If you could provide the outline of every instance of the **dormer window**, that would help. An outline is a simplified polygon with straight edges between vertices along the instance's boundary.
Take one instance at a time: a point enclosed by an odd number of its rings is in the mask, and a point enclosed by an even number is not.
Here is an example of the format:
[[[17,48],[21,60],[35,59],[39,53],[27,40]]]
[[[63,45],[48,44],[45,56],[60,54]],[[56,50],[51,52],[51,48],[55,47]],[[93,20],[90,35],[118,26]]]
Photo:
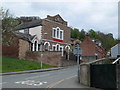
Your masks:
[[[64,37],[63,30],[61,30],[58,26],[57,28],[53,28],[52,30],[53,34],[53,38],[54,38],[58,39],[63,40],[63,35]]]

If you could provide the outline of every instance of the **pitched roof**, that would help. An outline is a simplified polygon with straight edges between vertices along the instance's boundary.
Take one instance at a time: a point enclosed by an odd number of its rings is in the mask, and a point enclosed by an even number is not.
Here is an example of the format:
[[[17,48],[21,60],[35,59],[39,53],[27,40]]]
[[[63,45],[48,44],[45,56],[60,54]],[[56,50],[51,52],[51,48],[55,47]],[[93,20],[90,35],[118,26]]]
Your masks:
[[[17,30],[29,28],[37,26],[41,26],[40,25],[42,26],[42,20],[41,19],[39,20],[34,20],[30,22],[26,22],[19,25],[14,29]]]
[[[19,38],[29,42],[32,42],[32,39],[37,35],[32,36],[29,34],[22,33],[18,32],[14,32],[15,35]]]

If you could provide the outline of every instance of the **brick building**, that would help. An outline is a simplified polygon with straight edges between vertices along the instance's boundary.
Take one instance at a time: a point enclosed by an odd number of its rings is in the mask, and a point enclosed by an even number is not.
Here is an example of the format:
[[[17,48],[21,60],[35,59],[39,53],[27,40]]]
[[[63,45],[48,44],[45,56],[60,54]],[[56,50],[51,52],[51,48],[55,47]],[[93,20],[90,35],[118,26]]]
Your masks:
[[[71,30],[66,21],[63,20],[60,15],[53,16],[49,16],[48,14],[47,18],[41,19],[36,19],[29,22],[24,22],[19,25],[15,28],[15,33],[14,31],[15,37],[16,39],[17,37],[18,44],[16,53],[18,58],[23,59],[35,61],[40,62],[41,60],[41,56],[40,58],[41,52],[44,55],[42,59],[43,59],[43,63],[49,64],[50,65],[59,66],[66,65],[68,62],[67,58],[66,60],[66,56],[64,52],[64,51],[70,49],[70,36]],[[73,61],[71,61],[72,63],[73,63]],[[74,62],[74,63],[76,64],[76,62]]]
[[[85,39],[82,43],[81,41],[80,47],[82,48],[82,60],[86,62],[89,61],[97,59],[104,58],[106,57],[106,50],[101,46],[101,42],[98,40],[92,40],[89,35],[90,34],[86,34],[86,41]]]
[[[62,51],[67,47],[69,47],[70,39],[70,27],[68,27],[67,22],[62,19],[60,15],[53,16],[49,16],[48,14],[47,18],[38,20],[33,20],[35,21],[28,22],[21,24],[20,25],[16,27],[16,31],[20,33],[24,33],[29,34],[32,36],[33,36],[35,37],[31,39],[31,43],[30,47],[31,51],[41,51],[41,49],[43,49],[47,51]],[[44,45],[45,46],[41,48],[41,41]]]

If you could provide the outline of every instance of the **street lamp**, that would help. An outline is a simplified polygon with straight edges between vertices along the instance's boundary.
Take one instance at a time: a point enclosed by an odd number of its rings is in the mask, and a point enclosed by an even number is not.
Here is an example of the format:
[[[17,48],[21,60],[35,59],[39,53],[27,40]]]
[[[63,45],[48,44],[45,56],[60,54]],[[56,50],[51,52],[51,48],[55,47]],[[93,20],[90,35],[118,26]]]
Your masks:
[[[75,45],[76,45],[75,49],[73,51],[74,55],[78,56],[77,57],[77,61],[78,71],[78,80],[80,83],[80,59],[82,58],[80,58],[82,54],[82,49],[80,47],[80,42],[78,41],[76,41]]]
[[[41,44],[41,57],[40,66],[42,70],[43,64],[42,66],[43,62],[42,64],[43,55],[43,51],[42,53],[43,50],[42,45],[44,44],[42,39],[44,39],[44,35],[47,35],[49,33],[43,33],[43,36],[42,34],[40,42]]]

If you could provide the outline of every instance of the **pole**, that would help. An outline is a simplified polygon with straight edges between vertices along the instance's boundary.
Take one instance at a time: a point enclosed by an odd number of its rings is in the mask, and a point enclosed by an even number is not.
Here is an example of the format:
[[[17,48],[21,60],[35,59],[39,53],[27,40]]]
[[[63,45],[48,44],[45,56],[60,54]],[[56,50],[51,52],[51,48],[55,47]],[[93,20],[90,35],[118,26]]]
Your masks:
[[[69,47],[68,49],[68,61],[69,59]]]
[[[78,72],[78,82],[80,82],[80,67],[79,62],[80,64],[79,59],[80,59],[79,56],[81,55],[77,54],[77,60]],[[79,44],[77,44],[77,50],[79,50]]]
[[[42,44],[41,47],[41,61],[40,66],[42,70],[42,56],[43,58],[42,49]]]

